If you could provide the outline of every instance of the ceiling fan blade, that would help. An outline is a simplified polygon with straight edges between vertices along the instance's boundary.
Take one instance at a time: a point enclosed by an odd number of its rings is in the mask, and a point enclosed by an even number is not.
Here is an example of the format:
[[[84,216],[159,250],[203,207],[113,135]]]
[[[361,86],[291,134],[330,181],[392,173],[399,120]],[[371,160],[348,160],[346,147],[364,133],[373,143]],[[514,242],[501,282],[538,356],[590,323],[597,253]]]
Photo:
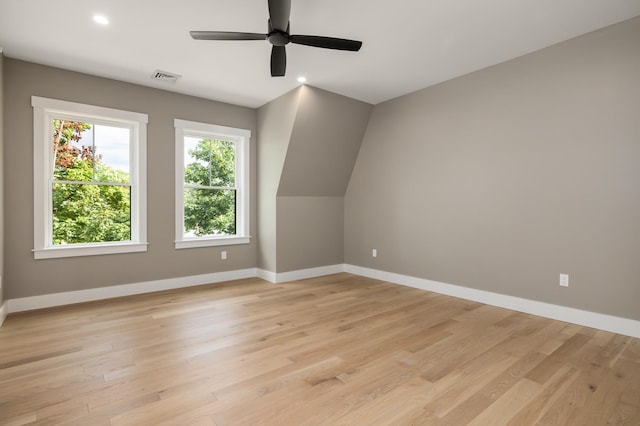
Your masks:
[[[286,51],[284,46],[273,46],[271,56],[271,77],[280,77],[285,75],[286,67]]]
[[[361,41],[329,37],[306,35],[291,35],[289,39],[291,43],[316,47],[339,50],[358,51],[362,45]]]
[[[211,31],[190,31],[190,34],[193,39],[200,40],[266,40],[267,36],[266,34],[253,33],[237,32]]]
[[[291,5],[291,0],[268,0],[269,15],[270,19],[271,25],[274,30],[287,31],[288,29]]]

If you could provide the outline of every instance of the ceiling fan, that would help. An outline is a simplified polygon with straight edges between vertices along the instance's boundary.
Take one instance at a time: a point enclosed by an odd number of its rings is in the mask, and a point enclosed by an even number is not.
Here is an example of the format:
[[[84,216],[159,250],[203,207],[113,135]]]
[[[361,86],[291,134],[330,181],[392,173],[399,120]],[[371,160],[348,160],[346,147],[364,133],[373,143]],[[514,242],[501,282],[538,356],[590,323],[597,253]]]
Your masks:
[[[190,31],[191,38],[198,40],[267,40],[272,44],[271,61],[271,73],[272,77],[284,76],[286,69],[286,56],[285,45],[290,43],[337,50],[358,51],[362,45],[362,41],[310,35],[292,35],[289,31],[290,25],[289,21],[291,5],[291,0],[268,0],[269,17],[267,34],[239,32],[213,31]]]

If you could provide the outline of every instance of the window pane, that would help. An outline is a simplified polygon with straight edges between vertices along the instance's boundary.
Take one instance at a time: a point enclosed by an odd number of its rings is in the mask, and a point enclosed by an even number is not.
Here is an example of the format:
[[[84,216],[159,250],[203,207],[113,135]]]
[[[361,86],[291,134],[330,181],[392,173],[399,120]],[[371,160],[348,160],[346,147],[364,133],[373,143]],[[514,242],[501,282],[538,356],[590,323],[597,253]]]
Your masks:
[[[98,185],[85,184],[54,184],[52,192],[53,208],[53,245],[100,242],[131,241],[131,217],[130,188],[126,186]]]
[[[210,172],[211,144],[211,139],[201,139],[193,137],[185,137],[184,141],[185,163],[184,183],[202,186],[211,186]]]
[[[197,189],[191,188],[186,188],[184,192],[184,221],[185,237],[196,237],[210,235],[236,235],[236,190]]]
[[[93,178],[93,130],[91,124],[84,122],[73,121],[61,119],[53,119],[53,130],[54,174],[54,179],[58,180],[81,181],[91,181]]]
[[[215,140],[212,143],[211,177],[212,186],[218,186],[231,187],[235,186],[235,144],[229,141]]]
[[[203,186],[224,187],[235,187],[235,144],[229,141],[215,140],[205,138],[185,137],[184,141],[185,153],[185,171],[184,182],[188,184]]]
[[[129,183],[129,160],[130,128],[125,128],[59,119],[53,119],[53,144],[55,156],[54,179],[59,181],[104,182]]]
[[[108,182],[127,183],[130,181],[129,177],[130,129],[96,124],[94,127],[94,155],[95,171],[94,180],[100,182]]]

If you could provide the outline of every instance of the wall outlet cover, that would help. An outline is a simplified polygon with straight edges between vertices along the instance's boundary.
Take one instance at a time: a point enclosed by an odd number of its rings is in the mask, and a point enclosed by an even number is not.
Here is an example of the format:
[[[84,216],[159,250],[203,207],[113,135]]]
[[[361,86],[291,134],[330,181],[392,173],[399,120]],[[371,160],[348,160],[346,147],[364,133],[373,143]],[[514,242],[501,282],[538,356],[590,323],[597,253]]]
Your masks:
[[[567,274],[560,274],[559,285],[563,287],[568,287],[569,285],[569,275]]]

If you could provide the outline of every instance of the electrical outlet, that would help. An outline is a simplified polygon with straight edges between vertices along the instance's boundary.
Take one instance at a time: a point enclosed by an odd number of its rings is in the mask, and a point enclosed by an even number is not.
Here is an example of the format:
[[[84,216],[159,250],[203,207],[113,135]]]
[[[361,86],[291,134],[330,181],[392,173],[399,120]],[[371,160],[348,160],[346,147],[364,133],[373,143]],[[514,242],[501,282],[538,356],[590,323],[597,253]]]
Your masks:
[[[227,251],[221,251],[221,260],[226,260],[227,258]]]
[[[567,274],[560,274],[559,283],[560,286],[564,287],[568,287],[569,285],[569,275]]]
[[[377,257],[377,249],[373,248],[375,249],[372,249],[372,257],[375,257],[373,258]]]

